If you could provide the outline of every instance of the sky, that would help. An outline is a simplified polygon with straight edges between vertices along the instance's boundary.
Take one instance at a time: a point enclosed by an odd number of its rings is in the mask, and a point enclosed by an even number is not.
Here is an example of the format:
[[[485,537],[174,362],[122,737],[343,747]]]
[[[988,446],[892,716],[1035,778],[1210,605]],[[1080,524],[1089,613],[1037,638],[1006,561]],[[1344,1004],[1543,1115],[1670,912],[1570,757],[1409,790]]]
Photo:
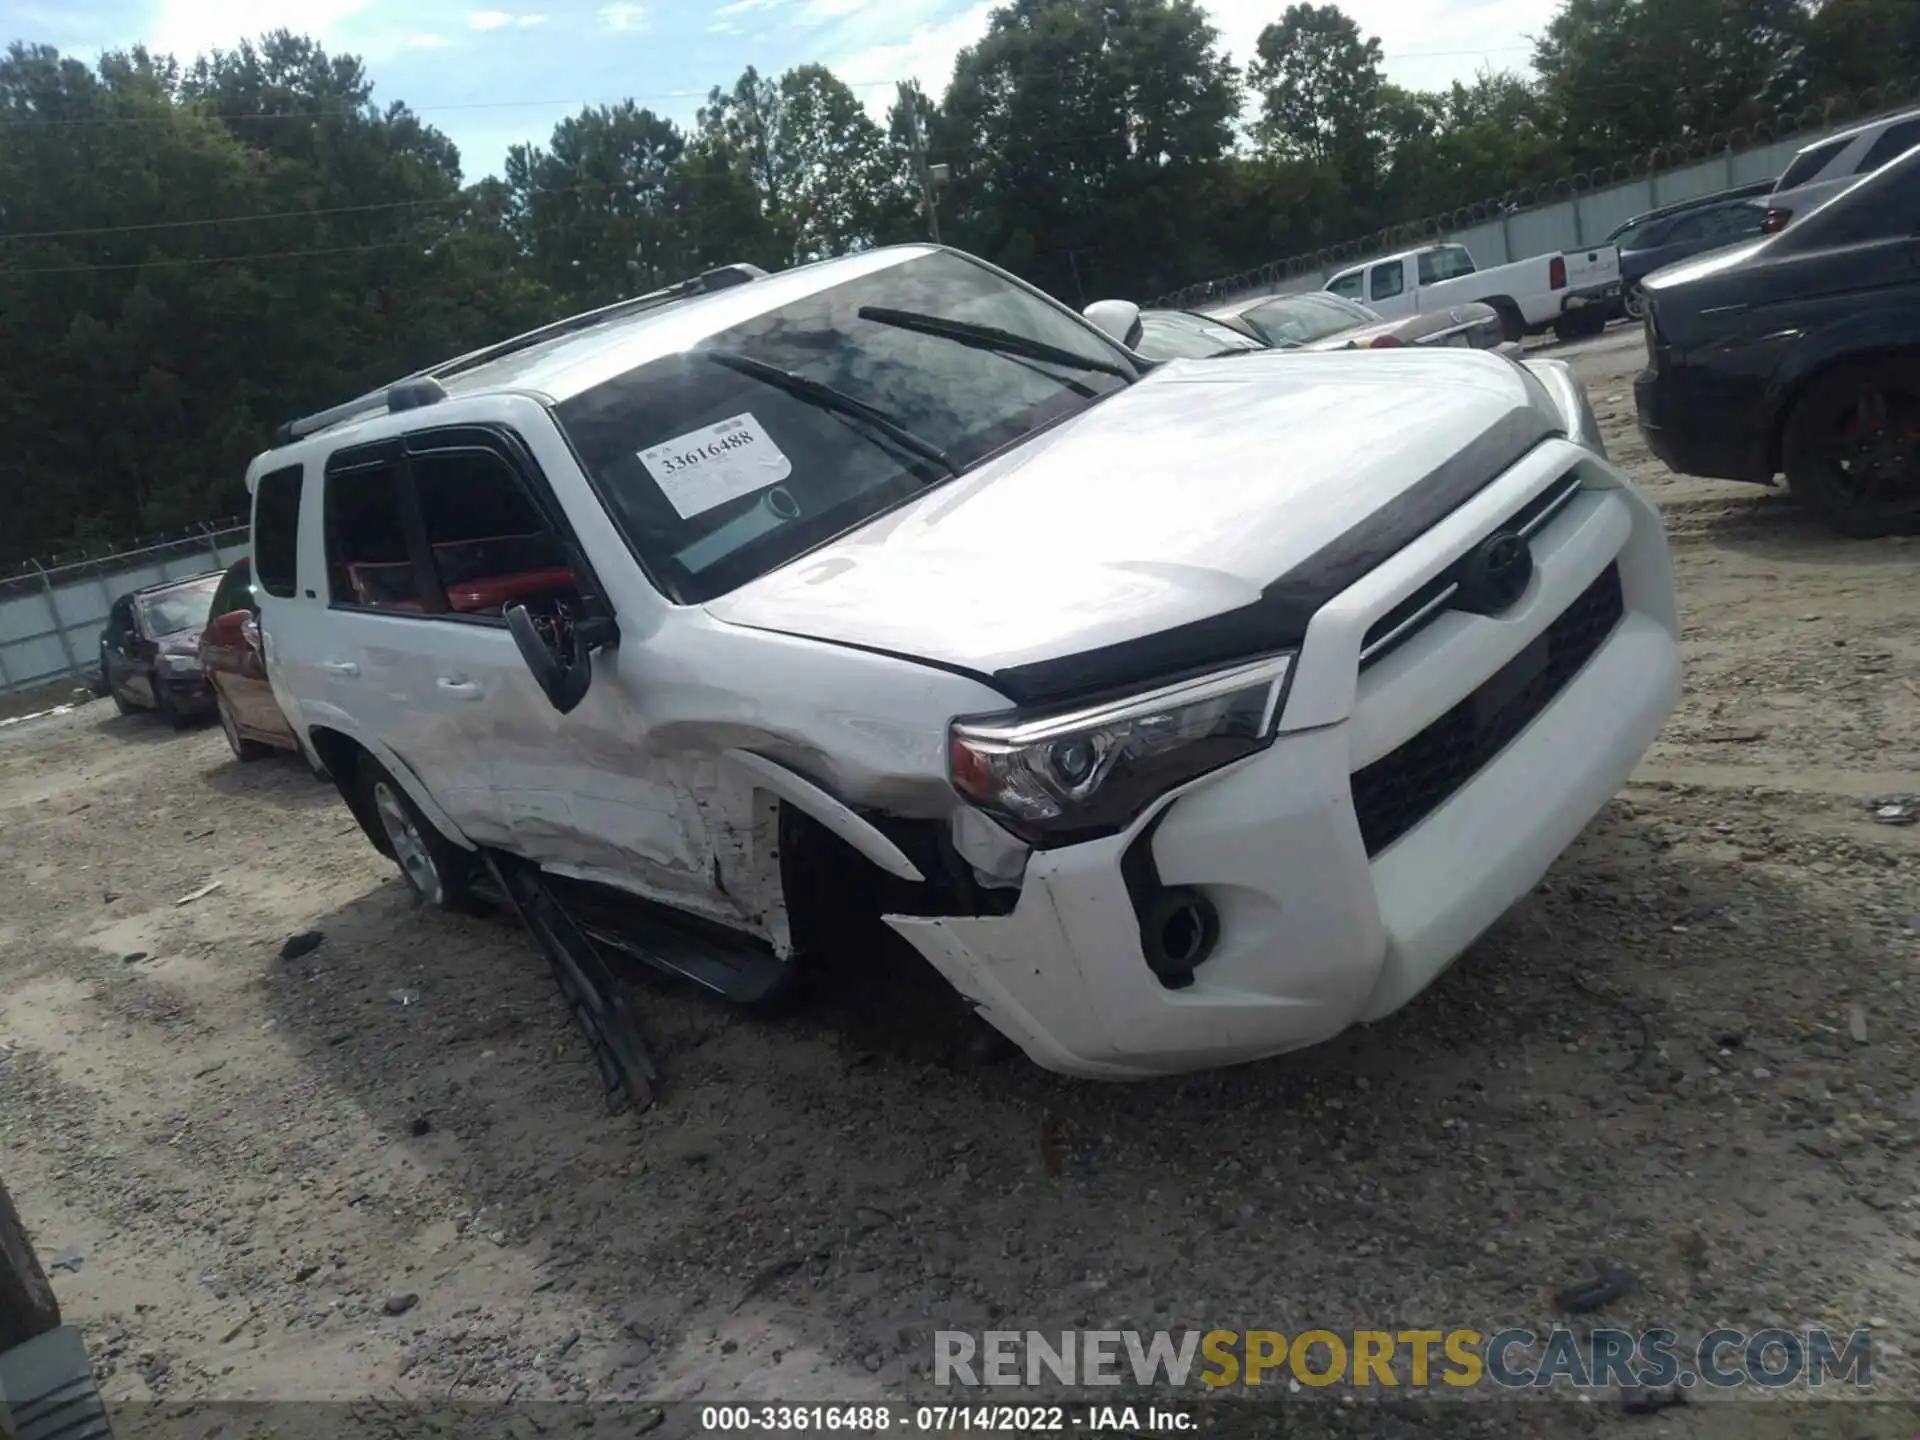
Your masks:
[[[140,43],[184,59],[280,27],[315,36],[330,50],[357,53],[367,64],[378,102],[400,99],[458,143],[467,179],[498,172],[510,144],[546,141],[555,122],[583,106],[631,99],[685,125],[711,86],[729,85],[749,63],[772,75],[808,61],[827,64],[882,116],[898,79],[916,78],[935,96],[944,89],[958,51],[981,37],[996,0],[79,0],[0,0],[0,36],[53,45],[80,58]],[[1409,87],[1436,88],[1487,67],[1526,69],[1531,35],[1544,29],[1559,0],[1343,0],[1342,8],[1382,43],[1388,79]],[[1202,0],[1233,59],[1245,62],[1261,29],[1279,17],[1289,0]]]

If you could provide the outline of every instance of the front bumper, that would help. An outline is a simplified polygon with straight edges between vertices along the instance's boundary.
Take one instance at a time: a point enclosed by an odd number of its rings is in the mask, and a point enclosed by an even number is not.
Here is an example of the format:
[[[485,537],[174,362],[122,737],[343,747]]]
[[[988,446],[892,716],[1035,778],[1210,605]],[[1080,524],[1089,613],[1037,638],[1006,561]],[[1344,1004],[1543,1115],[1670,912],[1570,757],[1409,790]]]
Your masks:
[[[1764,484],[1771,484],[1774,472],[1766,453],[1764,428],[1755,422],[1758,400],[1730,406],[1724,397],[1700,395],[1681,397],[1673,374],[1646,368],[1637,373],[1633,387],[1638,429],[1653,455],[1677,474]]]
[[[1191,784],[1120,836],[1031,856],[1018,905],[1006,917],[889,917],[889,922],[1034,1061],[1054,1071],[1130,1079],[1248,1061],[1319,1042],[1355,1023],[1383,1018],[1415,996],[1536,883],[1627,778],[1679,699],[1680,675],[1671,573],[1657,512],[1602,462],[1581,459],[1586,485],[1532,541],[1537,573],[1518,605],[1494,619],[1450,611],[1366,670],[1357,663],[1362,632],[1420,580],[1468,549],[1501,502],[1482,496],[1427,537],[1348,593],[1315,626],[1303,649],[1283,733],[1267,751]],[[1430,732],[1606,576],[1617,567],[1622,612],[1588,659],[1512,739],[1403,833],[1368,856],[1351,776]],[[1218,944],[1185,988],[1167,989],[1147,967],[1121,861],[1134,843],[1149,845],[1161,882],[1203,890],[1221,918]],[[1345,685],[1345,715],[1323,722],[1318,712]]]

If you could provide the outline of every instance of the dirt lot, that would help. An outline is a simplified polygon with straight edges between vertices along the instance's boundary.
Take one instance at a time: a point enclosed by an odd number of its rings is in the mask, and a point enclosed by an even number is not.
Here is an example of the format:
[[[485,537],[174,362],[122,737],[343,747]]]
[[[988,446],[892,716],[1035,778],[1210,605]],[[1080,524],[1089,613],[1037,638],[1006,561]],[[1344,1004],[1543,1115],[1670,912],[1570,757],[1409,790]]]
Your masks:
[[[652,1114],[611,1118],[542,963],[512,927],[418,912],[334,798],[293,762],[233,765],[217,730],[178,735],[97,704],[0,734],[0,1165],[45,1258],[80,1256],[53,1278],[70,1318],[84,1327],[112,1398],[836,1398],[924,1395],[934,1328],[1534,1326],[1556,1322],[1555,1292],[1606,1262],[1629,1267],[1636,1285],[1603,1319],[1635,1327],[1874,1326],[1879,1392],[1920,1397],[1909,1347],[1920,1346],[1920,1049],[1920,829],[1876,823],[1868,798],[1920,789],[1920,547],[1831,540],[1775,493],[1670,477],[1633,435],[1630,381],[1640,342],[1630,329],[1574,349],[1615,452],[1666,510],[1681,583],[1689,677],[1686,705],[1637,779],[1538,891],[1421,1000],[1383,1025],[1284,1061],[1165,1083],[1105,1087],[1057,1080],[1023,1062],[953,1062],[938,1036],[826,1000],[773,1024],[734,1017],[690,994],[650,987],[647,1022],[670,1087]],[[1512,1433],[1704,1434],[1711,1404],[1641,1417],[1598,1403],[1540,1407]],[[1911,1432],[1882,1407],[1849,1406],[1846,1434]],[[285,938],[312,929],[326,938],[303,959],[277,958]]]

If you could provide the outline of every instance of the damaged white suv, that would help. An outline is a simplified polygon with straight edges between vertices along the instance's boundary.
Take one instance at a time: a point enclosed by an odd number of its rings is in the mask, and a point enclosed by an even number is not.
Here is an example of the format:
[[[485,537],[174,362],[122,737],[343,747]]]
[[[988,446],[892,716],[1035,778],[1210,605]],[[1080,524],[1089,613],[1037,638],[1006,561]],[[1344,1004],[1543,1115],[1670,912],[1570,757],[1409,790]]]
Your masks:
[[[745,1001],[774,992],[850,908],[884,916],[984,1016],[1044,1067],[1121,1078],[1244,1061],[1316,1042],[1408,1002],[1528,889],[1625,780],[1678,700],[1673,582],[1658,514],[1607,461],[1582,389],[1566,366],[1465,350],[1239,355],[1152,365],[1067,308],[997,269],[946,248],[908,245],[767,275],[738,266],[477,352],[286,428],[248,470],[266,661],[278,701],[373,837],[427,899],[451,906],[481,877],[502,877],[544,939],[620,949]]]

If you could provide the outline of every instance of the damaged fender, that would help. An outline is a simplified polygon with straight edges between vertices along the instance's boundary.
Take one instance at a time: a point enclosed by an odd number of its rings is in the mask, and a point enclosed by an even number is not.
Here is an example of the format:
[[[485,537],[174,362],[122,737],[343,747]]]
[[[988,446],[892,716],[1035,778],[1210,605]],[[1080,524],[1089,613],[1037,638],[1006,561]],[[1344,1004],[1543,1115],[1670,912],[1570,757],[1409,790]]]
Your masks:
[[[926,878],[893,841],[839,800],[801,776],[774,761],[745,750],[729,749],[722,755],[725,763],[747,772],[751,785],[773,792],[808,815],[886,873],[914,883],[923,883]]]
[[[357,724],[346,712],[331,704],[306,702],[301,705],[301,715],[309,730],[328,729],[340,734],[361,747],[396,780],[424,817],[450,842],[470,851],[478,848],[443,811],[417,776],[401,758]],[[301,737],[305,746],[312,746],[311,733]]]

